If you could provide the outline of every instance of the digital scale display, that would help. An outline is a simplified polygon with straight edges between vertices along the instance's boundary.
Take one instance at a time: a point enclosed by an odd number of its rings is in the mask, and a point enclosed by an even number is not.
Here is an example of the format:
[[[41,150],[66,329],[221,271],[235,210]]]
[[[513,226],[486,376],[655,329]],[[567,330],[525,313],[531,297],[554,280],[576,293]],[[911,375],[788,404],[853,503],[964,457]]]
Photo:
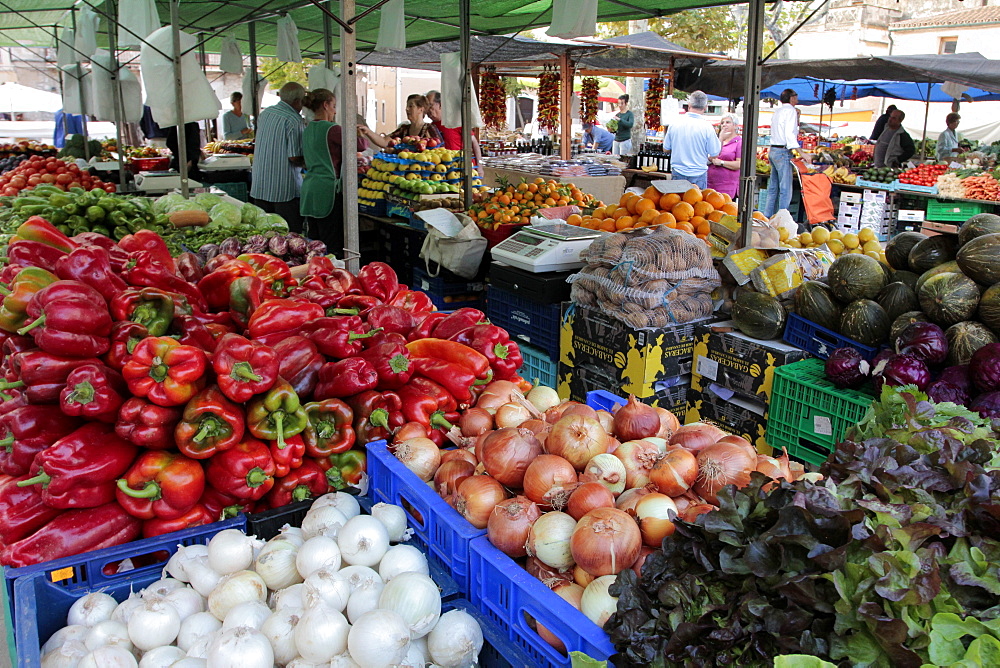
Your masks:
[[[572,270],[584,266],[579,254],[596,239],[607,235],[607,232],[586,229],[561,223],[532,226],[524,229],[494,247],[491,252],[495,260],[535,273]]]

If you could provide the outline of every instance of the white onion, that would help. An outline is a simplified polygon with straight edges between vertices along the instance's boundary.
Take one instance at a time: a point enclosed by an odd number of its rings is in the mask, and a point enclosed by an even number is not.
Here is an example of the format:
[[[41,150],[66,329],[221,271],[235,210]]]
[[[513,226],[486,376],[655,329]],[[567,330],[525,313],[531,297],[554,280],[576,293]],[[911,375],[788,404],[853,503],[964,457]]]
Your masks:
[[[206,638],[211,639],[215,633],[221,629],[223,623],[208,612],[199,612],[193,614],[182,622],[176,641],[177,646],[186,652],[190,650],[200,639]]]
[[[442,615],[428,637],[427,646],[431,660],[443,668],[465,668],[476,665],[484,643],[482,630],[478,622],[469,613],[456,609],[447,612]]]
[[[110,619],[127,624],[129,618],[134,611],[143,604],[140,594],[136,592],[132,592],[127,599],[119,603],[112,615]]]
[[[119,604],[114,598],[107,594],[98,592],[94,592],[86,595],[74,602],[67,613],[67,625],[93,626],[99,622],[109,620]]]
[[[176,552],[171,556],[166,565],[164,571],[172,577],[182,582],[190,582],[188,574],[186,572],[186,565],[199,556],[207,556],[208,550],[206,545],[193,545],[189,546],[179,546]]]
[[[137,668],[138,664],[133,654],[129,651],[119,646],[111,645],[97,648],[82,658],[76,668]]]
[[[271,645],[267,638],[258,631],[245,627],[239,627],[234,629],[227,630],[218,635],[209,648],[206,663],[214,668],[273,668],[274,663]]]
[[[279,540],[286,540],[292,542],[299,548],[305,541],[304,533],[300,527],[293,527],[285,523],[280,530],[279,534],[267,542],[273,542]]]
[[[407,529],[407,520],[405,512],[401,507],[395,505],[383,503],[378,503],[373,506],[371,515],[379,520],[386,527],[389,537],[390,542],[396,543],[408,540],[412,534],[412,529]]]
[[[345,516],[348,519],[361,514],[361,510],[360,505],[355,496],[345,492],[341,491],[321,496],[315,500],[310,509],[311,512],[323,507],[332,506],[341,511]]]
[[[269,542],[256,559],[254,568],[269,589],[279,590],[303,581],[296,567],[297,549],[294,544],[287,541]]]
[[[68,625],[58,630],[41,646],[39,655],[42,656],[60,647],[66,643],[72,641],[78,641],[82,643],[89,632],[89,628],[81,625]]]
[[[564,512],[555,511],[545,513],[534,522],[530,528],[526,548],[529,556],[533,556],[546,565],[560,571],[569,570],[574,564],[570,542],[576,523],[572,516]]]
[[[327,668],[329,664],[326,662],[322,662],[322,664],[317,664],[312,662],[308,662],[300,657],[287,664],[286,668]]]
[[[132,614],[127,625],[129,637],[134,645],[141,650],[147,651],[160,646],[173,643],[179,631],[181,621],[177,612],[170,603],[160,600],[148,600]]]
[[[329,664],[329,668],[361,668],[361,666],[351,658],[350,653],[343,653],[334,657]]]
[[[275,611],[287,609],[305,609],[304,592],[304,584],[300,583],[278,591],[274,592],[271,598],[271,608]]]
[[[123,647],[130,651],[134,650],[126,624],[110,619],[99,622],[90,628],[83,641],[88,650],[94,650],[100,647],[111,645]]]
[[[162,646],[145,653],[139,663],[137,668],[169,668],[179,661],[185,658],[185,651],[175,646]]]
[[[173,590],[162,598],[163,600],[170,603],[175,609],[182,622],[191,615],[205,610],[205,599],[196,591],[188,586]]]
[[[223,621],[231,608],[243,602],[252,601],[266,602],[267,588],[263,580],[257,573],[250,571],[240,571],[223,577],[216,588],[212,591],[208,598],[208,609],[218,620]]]
[[[610,616],[616,612],[618,598],[610,595],[607,589],[616,581],[617,575],[605,575],[595,579],[585,588],[581,601],[581,611],[596,624],[602,628]]]
[[[307,661],[317,663],[330,661],[334,656],[343,652],[347,647],[349,625],[342,613],[321,601],[312,605],[302,614],[294,632],[295,644],[300,656]]]
[[[275,663],[279,665],[285,665],[297,657],[298,653],[294,638],[294,629],[299,620],[300,610],[285,609],[276,611],[266,619],[259,629],[271,644]]]
[[[380,584],[375,587],[367,589],[360,589],[351,593],[346,610],[346,614],[349,622],[353,624],[363,615],[378,608],[379,600],[383,586]]]
[[[543,413],[549,409],[559,405],[561,401],[555,389],[540,385],[537,385],[527,394],[526,399],[539,411]]]
[[[429,574],[429,568],[426,556],[418,548],[408,545],[397,545],[389,548],[379,563],[379,574],[385,583],[390,581],[396,576],[405,572],[413,572]]]
[[[351,587],[349,581],[341,572],[328,568],[323,568],[314,573],[305,581],[303,598],[307,609],[321,602],[339,612],[343,612],[345,610],[351,594]]]
[[[397,612],[407,623],[414,638],[426,635],[436,625],[441,613],[441,603],[440,592],[437,586],[429,576],[419,573],[402,573],[385,585],[379,600],[379,608]]]
[[[377,519],[371,516],[360,515],[349,520],[340,530],[337,539],[343,562],[350,565],[360,565],[372,567],[377,565],[389,547],[389,537],[385,526]]]
[[[358,566],[347,566],[341,569],[340,573],[346,577],[353,591],[374,586],[384,584],[378,573],[370,567],[357,565]]]
[[[171,668],[207,668],[207,661],[203,658],[187,657],[175,663]]]
[[[224,575],[247,569],[253,563],[255,550],[259,549],[261,542],[237,529],[226,529],[213,536],[208,545],[208,565],[217,573]]]
[[[411,642],[403,659],[398,665],[402,668],[424,668],[428,662],[424,653],[416,643]]]
[[[219,633],[208,636],[199,636],[187,651],[186,657],[207,660],[209,649],[216,638],[221,632],[220,628]]]
[[[403,617],[393,611],[380,609],[365,614],[351,627],[348,639],[348,646],[351,657],[365,668],[386,668],[399,664],[406,655],[410,641],[409,625]]]
[[[303,538],[307,540],[318,535],[324,535],[334,538],[338,535],[339,530],[348,522],[348,518],[337,508],[331,505],[327,505],[314,510],[303,519],[302,526]]]
[[[74,640],[67,642],[42,656],[41,663],[41,668],[76,668],[81,658],[89,653],[89,651],[82,642]]]
[[[144,599],[148,599],[157,596],[165,596],[171,592],[178,589],[184,588],[186,584],[176,579],[167,577],[153,582],[144,589],[141,594]]]
[[[271,615],[271,611],[265,603],[257,601],[248,601],[235,606],[228,612],[222,626],[223,631],[240,626],[246,626],[258,630],[265,620]]]
[[[208,564],[208,559],[206,554],[195,558],[185,564],[185,572],[189,578],[190,585],[202,596],[207,598],[218,585],[222,576],[211,568]]]
[[[298,551],[296,559],[296,567],[301,578],[305,579],[321,568],[329,567],[337,571],[341,565],[341,555],[340,550],[335,539],[321,535],[310,538]]]

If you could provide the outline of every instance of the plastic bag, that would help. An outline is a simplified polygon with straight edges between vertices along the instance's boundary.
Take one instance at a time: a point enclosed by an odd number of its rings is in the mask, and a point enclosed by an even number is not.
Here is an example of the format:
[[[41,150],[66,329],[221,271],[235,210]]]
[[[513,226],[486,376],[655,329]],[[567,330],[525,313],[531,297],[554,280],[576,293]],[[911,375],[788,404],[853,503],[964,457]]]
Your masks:
[[[375,51],[386,52],[393,50],[402,50],[406,48],[406,31],[404,9],[404,0],[389,0],[389,2],[382,6],[380,12],[380,22],[377,42]]]
[[[308,74],[308,85],[310,90],[316,90],[321,88],[329,90],[335,94],[339,100],[340,76],[340,71],[326,68],[323,64],[317,64],[310,68]]]
[[[114,82],[110,76],[114,65],[110,53],[99,49],[92,57],[94,68],[90,77],[90,90],[93,106],[87,109],[98,121],[115,121],[115,105]],[[118,73],[118,81],[121,88],[125,122],[137,123],[142,119],[143,110],[141,85],[131,70],[119,64]]]
[[[234,35],[227,35],[224,40],[221,47],[220,60],[220,68],[222,72],[243,75],[243,59]]]
[[[442,115],[442,123],[446,128],[462,127],[462,86],[463,72],[461,62],[461,54],[457,52],[441,54],[442,84],[441,93]],[[477,98],[472,88],[471,76],[469,82],[469,94],[472,102],[471,127],[484,127]]]
[[[99,26],[100,16],[88,5],[84,4],[78,12],[76,18],[75,49],[80,53],[77,54],[77,60],[90,57],[97,51],[98,45],[96,35]]]
[[[57,42],[57,67],[62,68],[76,64],[79,60],[75,51],[75,33],[72,29],[64,28],[59,30]]]
[[[291,16],[286,14],[277,21],[277,34],[276,57],[279,61],[288,62],[302,62],[301,52],[299,46],[297,26]]]
[[[477,224],[463,214],[454,214],[463,225],[461,232],[451,237],[447,236],[432,225],[427,225],[427,234],[420,252],[419,257],[424,260],[427,273],[435,278],[442,268],[464,278],[473,279],[476,275],[487,247],[487,241],[482,235]],[[432,264],[437,264],[436,268],[432,270]]]
[[[91,83],[91,73],[89,67],[78,64],[74,64],[61,68],[64,74],[62,87],[63,111],[68,114],[80,114],[89,113],[93,106]]]
[[[545,33],[550,36],[566,39],[595,35],[596,31],[598,0],[553,0],[552,19],[550,27]]]
[[[118,47],[123,48],[138,47],[144,39],[157,30],[162,27],[154,0],[120,0],[118,12]]]
[[[251,101],[253,100],[252,82],[253,70],[251,67],[244,70],[241,88],[243,95],[243,102],[245,113],[252,113]],[[258,74],[257,89],[257,104],[255,108],[260,109],[264,93],[267,87],[267,80]]]
[[[146,83],[146,103],[150,107],[153,118],[161,128],[176,126],[180,122],[190,122],[216,118],[222,106],[196,59],[194,49],[198,41],[194,36],[182,31],[179,35],[180,48],[184,53],[181,57],[181,75],[183,91],[184,119],[177,119],[174,79],[173,46],[172,27],[166,26],[151,34],[141,48],[141,66],[142,78]]]

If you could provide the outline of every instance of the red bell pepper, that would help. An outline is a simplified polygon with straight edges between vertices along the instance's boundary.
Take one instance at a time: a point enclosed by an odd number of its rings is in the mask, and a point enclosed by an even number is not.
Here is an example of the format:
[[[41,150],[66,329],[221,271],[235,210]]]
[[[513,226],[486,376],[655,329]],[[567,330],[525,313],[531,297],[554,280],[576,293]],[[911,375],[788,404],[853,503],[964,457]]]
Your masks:
[[[352,447],[355,441],[353,422],[354,415],[350,406],[342,400],[330,398],[322,401],[309,403],[303,406],[309,421],[303,433],[307,455],[311,457],[321,457],[348,450]]]
[[[8,566],[21,567],[130,542],[138,538],[142,529],[142,522],[125,512],[118,503],[111,502],[98,507],[73,510],[62,513],[31,535],[15,543],[6,545],[0,552],[0,563]]]
[[[110,303],[110,311],[113,319],[118,322],[129,321],[143,325],[150,336],[162,336],[166,334],[175,315],[176,309],[173,294],[161,289],[149,287],[145,288],[129,288],[119,293]]]
[[[330,258],[326,256],[318,256],[310,258],[306,264],[306,276],[313,277],[324,277],[332,275],[336,268]]]
[[[372,308],[367,315],[367,321],[370,327],[381,329],[387,332],[394,332],[406,336],[410,333],[417,323],[412,313],[401,308],[383,305]]]
[[[121,273],[129,261],[129,253],[108,237],[98,233],[88,232],[83,232],[72,237],[71,240],[77,243],[82,247],[93,248],[100,248],[108,252],[109,259],[111,268],[116,272]]]
[[[388,439],[394,430],[402,425],[405,421],[402,414],[402,403],[398,394],[394,392],[378,392],[371,390],[353,396],[347,399],[354,415],[354,427],[356,442],[363,445],[373,441]]]
[[[130,514],[143,520],[162,519],[173,519],[183,516],[197,504],[205,488],[205,473],[199,462],[179,454],[165,451],[151,451],[141,455],[117,483],[117,501]]]
[[[207,483],[220,491],[237,499],[253,501],[262,498],[274,485],[275,465],[268,448],[263,442],[253,438],[248,438],[235,447],[217,454],[210,460],[206,471]]]
[[[106,353],[110,346],[109,336],[112,324],[106,301],[93,287],[77,281],[61,281],[51,284],[36,293],[28,305],[27,313],[32,322],[18,331],[21,335],[30,332],[39,348],[49,353],[74,357],[94,357]]]
[[[291,289],[295,287],[296,283],[287,264],[279,258],[261,253],[250,253],[237,256],[237,261],[244,261],[254,269],[254,275],[262,280],[266,287],[268,297],[283,297],[288,294]]]
[[[312,395],[318,381],[319,372],[325,361],[313,342],[303,336],[295,336],[284,339],[273,347],[279,361],[279,376],[286,380],[300,397],[306,398]]]
[[[202,267],[198,256],[190,252],[183,252],[176,259],[176,273],[190,283],[196,284],[206,274]]]
[[[319,318],[306,326],[303,331],[323,355],[336,359],[341,359],[356,356],[363,350],[363,342],[376,334],[378,330],[369,331],[360,317],[356,316],[340,316]]]
[[[276,352],[271,348],[258,342],[249,340],[237,334],[227,334],[219,340],[212,363],[221,392],[234,402],[245,403],[255,395],[269,390],[277,380],[279,371],[279,361]]]
[[[60,395],[60,407],[65,414],[110,423],[115,423],[127,389],[121,374],[103,365],[89,364],[74,369],[67,378],[67,382]]]
[[[0,516],[4,517],[0,525],[0,543],[11,544],[31,534],[59,515],[63,511],[45,505],[41,497],[40,490],[35,486],[19,487],[17,483],[27,479],[27,476],[14,477],[9,475],[0,476]]]
[[[378,374],[377,390],[395,390],[404,386],[410,379],[413,374],[413,369],[406,346],[401,344],[386,343],[364,351],[358,356],[370,362]]]
[[[326,286],[330,289],[338,291],[344,294],[363,294],[363,289],[358,278],[345,269],[334,267],[328,276],[324,279]]]
[[[439,429],[450,430],[453,426],[445,417],[445,413],[438,399],[415,389],[411,386],[407,386],[398,391],[403,407],[403,414],[407,422],[415,422],[430,430]]]
[[[393,344],[406,346],[407,342],[406,337],[394,332],[388,332],[373,330],[375,333],[369,338],[364,339],[362,342],[364,349],[370,349],[383,344]]]
[[[275,485],[264,500],[269,508],[278,508],[293,503],[321,496],[327,493],[330,488],[325,471],[314,460],[305,460],[302,465],[285,476],[278,478]]]
[[[228,400],[220,391],[218,387],[213,385],[196,394],[185,406],[182,417],[175,428],[174,435],[177,447],[183,455],[195,459],[208,459],[217,453],[234,447],[241,442],[245,432],[245,419],[242,407]]]
[[[44,269],[37,267],[27,267],[19,270],[6,286],[0,286],[0,290],[3,294],[2,305],[0,309],[0,328],[5,334],[15,333],[28,322],[27,308],[33,296],[43,288],[57,281],[58,277],[54,274]]]
[[[108,251],[97,247],[80,247],[63,257],[56,263],[55,272],[60,279],[80,281],[94,288],[109,302],[126,288],[126,282],[112,269]]]
[[[253,314],[267,298],[264,282],[256,276],[240,276],[230,283],[229,290],[229,313],[232,320],[244,329],[248,326],[249,321]]]
[[[185,404],[204,386],[207,361],[205,352],[192,346],[186,346],[169,337],[151,337],[141,341],[135,348],[132,358],[124,366],[123,375],[132,394],[139,397],[148,397],[150,401],[161,406],[173,406]]]
[[[44,405],[25,405],[0,416],[0,471],[10,476],[20,476],[28,473],[36,454],[77,429],[81,423],[79,419],[63,414],[58,406]]]
[[[11,356],[17,353],[31,351],[36,349],[33,338],[29,336],[24,336],[13,334],[6,334],[3,342],[1,359],[6,360]]]
[[[153,254],[148,251],[140,251],[132,254],[129,264],[123,272],[124,277],[128,284],[139,287],[154,287],[183,295],[192,306],[202,311],[208,310],[204,297],[197,287],[189,283],[173,273],[157,260]]]
[[[310,287],[301,285],[293,290],[290,296],[295,299],[306,301],[317,304],[325,310],[332,311],[326,315],[358,315],[359,309],[353,308],[338,309],[338,303],[345,297],[344,293],[324,287]],[[344,312],[336,312],[337,309]]]
[[[144,522],[142,532],[143,538],[151,538],[170,533],[213,523],[221,518],[219,513],[214,513],[201,503],[197,503],[183,515],[170,519],[155,518]]]
[[[401,290],[389,301],[388,305],[394,307],[400,308],[414,314],[418,317],[426,313],[434,311],[436,308],[430,297],[425,292],[410,290]]]
[[[319,401],[330,398],[345,398],[364,391],[374,389],[378,384],[378,373],[373,365],[368,361],[359,357],[353,357],[335,362],[324,364],[319,371],[318,382],[314,392],[314,398]]]
[[[331,488],[338,490],[344,490],[352,487],[356,488],[360,487],[362,479],[366,472],[366,452],[358,450],[350,450],[342,453],[333,454],[325,458],[317,459],[316,462],[326,473],[327,480]]]
[[[174,260],[163,238],[158,234],[150,230],[142,229],[124,237],[117,244],[128,253],[146,252],[150,253],[152,259],[161,265],[172,274],[176,274],[177,268]]]
[[[409,342],[406,346],[413,358],[432,358],[462,366],[474,374],[478,380],[486,378],[490,370],[490,361],[485,355],[462,343],[436,338],[428,338]]]
[[[38,267],[54,273],[57,263],[69,253],[40,242],[23,240],[11,244],[7,248],[7,258],[9,262],[28,267]]]
[[[114,501],[116,480],[129,468],[139,452],[135,445],[117,436],[111,426],[99,423],[88,423],[56,442],[36,456],[29,472],[30,477],[18,483],[20,486],[41,485],[43,502],[54,508],[92,508]]]
[[[458,410],[458,402],[444,387],[439,384],[424,377],[417,376],[412,378],[408,386],[420,393],[434,398],[438,403],[440,409],[447,413],[452,413]]]
[[[414,373],[437,383],[443,387],[461,404],[467,405],[472,399],[471,389],[477,382],[476,376],[470,371],[460,365],[431,358],[413,358],[411,361],[415,367]]]
[[[409,341],[415,341],[428,338],[431,338],[431,333],[438,323],[448,318],[451,314],[444,312],[433,312],[424,314],[420,321],[407,337]]]
[[[104,359],[108,366],[120,372],[131,357],[139,342],[150,336],[145,326],[131,321],[121,321],[113,324],[110,336],[110,348]]]
[[[0,383],[0,389],[22,388],[28,401],[33,404],[58,403],[60,395],[70,373],[78,367],[89,364],[101,364],[100,358],[81,358],[67,357],[36,350],[15,353],[9,358],[11,371],[19,380]]]
[[[78,244],[59,231],[56,227],[40,216],[32,216],[19,226],[10,241],[11,244],[22,241],[31,241],[41,243],[53,248],[69,253],[79,246]]]
[[[489,362],[495,379],[502,380],[509,380],[515,376],[523,361],[518,345],[510,340],[508,333],[503,329],[494,325],[485,324],[473,326],[451,337],[451,340],[464,344],[485,355]]]
[[[218,269],[229,262],[235,260],[235,256],[227,254],[221,254],[214,257],[207,262],[206,261],[205,269],[206,273],[211,273]]]
[[[301,466],[306,452],[306,447],[301,434],[284,439],[284,445],[280,445],[277,440],[270,441],[268,446],[275,466],[275,479],[280,479]]]
[[[121,407],[115,429],[117,435],[139,446],[152,450],[165,450],[175,447],[175,428],[182,416],[182,410],[178,407],[162,407],[137,397],[133,397],[127,400]]]
[[[223,264],[216,269],[210,271],[197,284],[198,289],[203,295],[209,309],[219,311],[228,309],[230,305],[230,285],[239,277],[251,277],[255,275],[254,269],[248,263],[236,260],[231,260]]]
[[[217,346],[217,340],[208,326],[193,315],[176,315],[173,320],[170,331],[176,336],[179,343],[201,349],[209,354],[213,354]],[[223,333],[229,333],[227,329]]]
[[[0,392],[0,416],[4,415],[17,409],[30,404],[25,394],[18,389],[12,389],[5,392]]]
[[[311,322],[325,316],[323,309],[317,304],[290,299],[271,299],[262,303],[260,307],[255,311],[250,319],[248,327],[250,338],[260,341],[266,345],[272,346],[286,338],[297,335]]]
[[[204,506],[209,512],[215,521],[232,518],[241,512],[249,512],[255,502],[251,500],[239,499],[216,489],[210,485],[207,485],[199,504]]]
[[[456,334],[464,330],[479,324],[488,324],[489,320],[483,312],[477,309],[469,308],[462,308],[453,312],[447,317],[436,324],[430,334],[433,338],[446,339],[450,339]]]
[[[358,295],[348,294],[340,297],[337,301],[335,308],[337,312],[331,312],[331,308],[327,308],[327,315],[346,314],[342,311],[349,310],[354,310],[356,313],[364,318],[374,308],[382,303],[375,297],[364,295]]]
[[[374,262],[366,265],[360,269],[357,277],[364,294],[378,298],[383,303],[388,302],[399,290],[399,282],[395,271],[388,264],[381,262]]]

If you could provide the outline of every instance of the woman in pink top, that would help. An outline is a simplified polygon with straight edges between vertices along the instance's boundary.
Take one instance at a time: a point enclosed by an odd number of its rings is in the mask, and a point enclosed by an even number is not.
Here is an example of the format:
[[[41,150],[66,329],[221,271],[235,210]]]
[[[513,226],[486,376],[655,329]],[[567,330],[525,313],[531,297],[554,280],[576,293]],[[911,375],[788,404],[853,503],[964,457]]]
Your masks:
[[[718,156],[710,157],[707,177],[708,187],[735,199],[738,193],[739,188],[742,142],[735,116],[730,113],[722,117],[719,127],[719,137],[722,144],[722,149]]]

